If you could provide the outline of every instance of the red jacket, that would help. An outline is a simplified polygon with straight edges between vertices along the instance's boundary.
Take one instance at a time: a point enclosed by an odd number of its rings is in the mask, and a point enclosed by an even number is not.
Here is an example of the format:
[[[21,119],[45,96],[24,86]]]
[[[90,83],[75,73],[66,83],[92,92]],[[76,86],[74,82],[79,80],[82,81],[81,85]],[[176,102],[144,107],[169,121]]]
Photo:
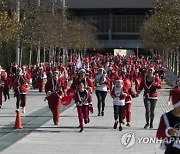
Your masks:
[[[7,77],[5,80],[4,84],[4,88],[10,88],[11,84],[11,78]]]
[[[138,89],[138,91],[142,91],[144,88],[144,97],[147,97],[151,99],[157,99],[158,97],[157,89],[161,89],[162,88],[162,84],[160,79],[156,76],[154,76],[154,79],[151,85],[148,87],[146,83],[146,77],[147,77],[146,75],[143,79],[142,77],[142,80]]]
[[[64,90],[64,88],[62,84],[62,82],[59,78],[56,85],[54,83],[54,79],[52,78],[48,80],[45,86],[45,90],[46,94],[50,91],[53,93],[48,97],[47,96],[48,101],[52,101],[59,102],[61,101],[61,97]]]
[[[44,70],[43,69],[39,69],[37,72],[37,77],[39,80],[43,80],[44,78]]]
[[[27,82],[29,83],[31,78],[31,74],[27,73],[29,72],[24,72],[26,73],[22,76],[25,76]]]
[[[88,105],[92,103],[92,97],[88,91],[86,89],[85,91],[87,92],[87,96],[84,102],[82,102],[78,93],[80,92],[78,91],[77,91],[74,97],[75,103],[78,103],[76,102],[81,103],[81,105],[84,104],[84,105]]]
[[[177,105],[178,107],[180,103],[180,88],[176,87],[174,89],[170,90],[169,96],[171,97],[173,106],[174,106],[174,109]]]
[[[26,76],[22,75],[21,76],[17,77],[19,76],[14,76],[12,80],[12,85],[14,90],[18,90],[20,94],[27,94],[28,90],[28,85],[27,87],[28,82],[28,78],[27,80]]]
[[[129,88],[127,95],[125,99],[126,104],[127,103],[131,103],[132,98],[135,98],[136,96],[135,92],[131,89],[133,88]]]
[[[94,89],[94,85],[91,79],[87,78],[85,78],[85,88],[92,87],[90,88]],[[77,90],[78,88],[78,87],[80,80],[79,78],[78,78],[74,80],[71,86],[71,88]]]
[[[7,77],[7,73],[4,71],[0,71],[0,88],[3,88],[4,87],[5,77],[6,75]]]
[[[170,128],[174,128],[175,127],[176,129],[175,125],[177,124],[178,127],[180,121],[176,121],[173,116],[172,113],[172,111],[169,112],[165,113],[161,116],[159,126],[157,130],[156,137],[161,140],[162,140],[161,148],[164,149],[168,148],[166,147],[170,147],[174,146],[172,147],[176,146],[173,144],[177,142],[174,142],[174,140],[170,140],[172,139],[176,139],[172,137],[168,132],[168,131]],[[171,139],[170,138],[171,136]]]

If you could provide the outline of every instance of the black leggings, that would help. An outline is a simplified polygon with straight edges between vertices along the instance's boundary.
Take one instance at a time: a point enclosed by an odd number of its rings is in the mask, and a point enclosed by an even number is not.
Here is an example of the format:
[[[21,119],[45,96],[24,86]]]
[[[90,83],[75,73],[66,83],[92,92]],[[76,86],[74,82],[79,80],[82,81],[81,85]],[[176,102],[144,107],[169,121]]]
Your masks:
[[[122,123],[123,110],[124,106],[122,106],[114,105],[114,119],[117,120],[118,120],[118,116],[119,118],[119,123]]]
[[[5,100],[8,98],[9,99],[10,99],[9,90],[9,88],[5,87],[3,90],[3,92]]]
[[[157,101],[157,99],[153,99],[145,98],[144,101],[145,111],[146,109],[145,115],[146,119],[146,123],[149,124],[149,119],[151,124],[152,122],[153,124],[154,116],[154,112]]]
[[[98,105],[97,103],[98,109],[98,113],[100,113],[101,111],[101,103],[102,105],[102,113],[103,111],[104,113],[105,103],[105,99],[107,95],[107,91],[100,91],[96,90],[96,94],[98,101]]]
[[[20,96],[18,89],[16,91],[15,89],[16,102],[16,108],[19,109],[21,99]]]
[[[173,147],[168,147],[165,152],[164,154],[180,154],[180,149]]]

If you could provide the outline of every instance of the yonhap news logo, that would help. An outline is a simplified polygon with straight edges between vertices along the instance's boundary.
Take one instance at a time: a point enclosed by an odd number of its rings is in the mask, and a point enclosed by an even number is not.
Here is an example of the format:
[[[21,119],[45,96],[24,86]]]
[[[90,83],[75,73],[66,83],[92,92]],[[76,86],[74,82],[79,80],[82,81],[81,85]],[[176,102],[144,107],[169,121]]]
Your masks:
[[[121,142],[124,147],[128,149],[129,148],[133,146],[135,144],[136,140],[135,133],[133,132],[130,132],[123,134],[121,138]]]
[[[135,133],[134,132],[130,132],[124,133],[121,137],[121,143],[123,146],[123,147],[127,149],[132,147],[136,144],[134,143],[143,144],[168,144],[175,143],[173,144],[177,146],[177,144],[180,148],[180,140],[179,135],[180,137],[180,130],[177,135],[178,137],[179,138],[169,137],[162,139],[157,139],[155,136],[151,137],[136,137]]]

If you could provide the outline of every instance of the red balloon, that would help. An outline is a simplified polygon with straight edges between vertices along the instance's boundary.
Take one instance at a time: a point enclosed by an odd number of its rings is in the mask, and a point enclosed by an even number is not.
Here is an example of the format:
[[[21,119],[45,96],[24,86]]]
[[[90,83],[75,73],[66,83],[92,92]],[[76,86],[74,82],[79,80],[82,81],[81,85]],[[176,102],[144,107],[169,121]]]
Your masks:
[[[62,103],[65,107],[66,106],[70,104],[72,99],[70,97],[66,96],[65,96],[61,99],[61,105]]]
[[[131,87],[131,83],[130,79],[126,78],[124,81],[124,88],[128,91]]]
[[[74,98],[75,94],[75,90],[70,88],[70,89],[67,90],[67,96],[71,97],[69,98]]]

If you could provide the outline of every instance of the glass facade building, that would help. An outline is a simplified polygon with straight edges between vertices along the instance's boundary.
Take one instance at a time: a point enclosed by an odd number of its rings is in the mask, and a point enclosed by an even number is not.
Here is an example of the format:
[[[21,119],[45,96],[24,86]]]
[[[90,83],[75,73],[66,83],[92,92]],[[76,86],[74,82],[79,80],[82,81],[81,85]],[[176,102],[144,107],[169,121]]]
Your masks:
[[[139,31],[144,19],[145,19],[146,14],[153,8],[153,4],[154,0],[66,0],[66,6],[71,12],[74,16],[87,20],[92,20],[97,29],[97,36],[100,42],[102,47],[107,48],[135,48],[140,47],[138,48],[143,48],[143,45],[141,39],[140,41],[140,36]]]
[[[87,20],[91,20],[97,29],[97,36],[103,48],[120,48],[118,47],[127,48],[143,48],[142,40],[141,42],[140,38],[139,31],[146,14],[153,8],[154,4],[154,0],[31,0],[30,2],[37,4],[41,1],[47,1],[48,5],[54,2],[62,7],[63,7],[63,1],[65,2],[65,7],[70,11],[73,16],[81,18]],[[158,0],[161,2],[162,0]]]

